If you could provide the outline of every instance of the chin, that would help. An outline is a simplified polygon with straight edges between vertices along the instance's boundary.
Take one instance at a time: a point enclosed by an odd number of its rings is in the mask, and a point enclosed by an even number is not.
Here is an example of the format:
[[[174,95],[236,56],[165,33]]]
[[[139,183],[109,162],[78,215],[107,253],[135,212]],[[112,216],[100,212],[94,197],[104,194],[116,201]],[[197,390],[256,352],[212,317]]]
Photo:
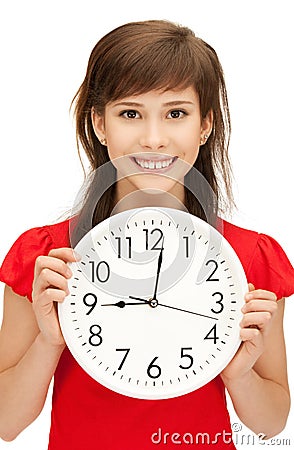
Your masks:
[[[134,176],[129,180],[137,190],[144,191],[144,193],[151,195],[155,195],[167,193],[174,193],[183,191],[184,187],[181,183],[175,180],[165,176],[159,175],[150,174],[143,176]]]

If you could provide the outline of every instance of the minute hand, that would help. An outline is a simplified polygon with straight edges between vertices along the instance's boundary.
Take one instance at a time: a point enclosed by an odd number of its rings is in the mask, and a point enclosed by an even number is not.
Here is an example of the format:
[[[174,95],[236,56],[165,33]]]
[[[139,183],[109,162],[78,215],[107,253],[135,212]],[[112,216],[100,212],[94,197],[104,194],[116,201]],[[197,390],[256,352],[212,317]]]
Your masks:
[[[218,318],[195,312],[172,306],[164,304],[158,302],[156,306],[160,306],[179,311],[184,312],[211,319],[218,320]],[[132,296],[129,296],[130,299],[132,299],[144,302],[145,302],[146,304],[146,299],[144,299]],[[150,304],[153,299],[152,299],[148,301],[147,302]]]
[[[163,243],[161,248],[158,260],[157,271],[155,285],[153,297],[153,300],[156,300],[156,298],[158,286],[159,277],[161,269],[162,263]]]

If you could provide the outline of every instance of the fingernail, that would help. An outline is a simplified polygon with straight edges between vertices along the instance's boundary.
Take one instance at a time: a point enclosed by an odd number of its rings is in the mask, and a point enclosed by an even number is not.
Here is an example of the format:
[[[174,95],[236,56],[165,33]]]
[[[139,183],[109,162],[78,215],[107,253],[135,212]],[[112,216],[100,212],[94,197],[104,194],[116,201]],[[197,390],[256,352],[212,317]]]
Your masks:
[[[82,259],[81,255],[80,255],[75,251],[74,250],[74,255],[76,260],[79,261]]]

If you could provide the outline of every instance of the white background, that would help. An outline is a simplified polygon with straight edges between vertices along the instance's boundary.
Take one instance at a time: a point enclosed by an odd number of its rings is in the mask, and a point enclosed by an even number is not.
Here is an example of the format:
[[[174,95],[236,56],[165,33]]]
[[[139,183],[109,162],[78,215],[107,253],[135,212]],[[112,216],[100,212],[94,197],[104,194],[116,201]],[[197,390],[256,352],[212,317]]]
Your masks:
[[[64,1],[11,0],[1,3],[0,12],[1,63],[0,80],[0,112],[1,116],[0,171],[1,216],[0,227],[0,263],[18,234],[29,228],[57,221],[59,216],[69,210],[83,179],[83,174],[77,154],[73,121],[69,114],[70,103],[84,76],[90,51],[101,36],[117,26],[129,21],[151,19],[168,19],[188,26],[215,48],[222,63],[226,77],[233,128],[231,152],[235,176],[235,192],[239,211],[233,222],[272,235],[280,242],[293,263],[294,258],[293,213],[293,105],[294,101],[293,84],[294,75],[293,54],[293,17],[291,1],[235,1],[201,0],[173,2],[169,1],[140,1],[104,2],[98,0]],[[0,442],[0,450],[46,450],[50,417],[50,399],[40,417],[12,443]],[[291,332],[294,308],[293,297],[287,300],[285,323],[290,386],[294,393],[294,358],[291,346]],[[252,444],[252,434],[245,427],[238,432],[239,448],[264,448],[259,443]],[[278,438],[294,441],[294,413],[292,409],[286,429]],[[240,424],[230,406],[233,422]],[[291,448],[276,442],[280,449]]]

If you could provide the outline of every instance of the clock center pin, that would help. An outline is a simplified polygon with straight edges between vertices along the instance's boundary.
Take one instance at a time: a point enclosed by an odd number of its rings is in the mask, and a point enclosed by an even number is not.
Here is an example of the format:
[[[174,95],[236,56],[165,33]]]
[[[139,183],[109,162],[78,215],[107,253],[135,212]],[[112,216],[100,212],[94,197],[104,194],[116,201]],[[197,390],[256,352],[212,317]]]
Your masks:
[[[149,305],[153,308],[157,307],[158,305],[158,300],[156,299],[150,299],[149,301]]]

